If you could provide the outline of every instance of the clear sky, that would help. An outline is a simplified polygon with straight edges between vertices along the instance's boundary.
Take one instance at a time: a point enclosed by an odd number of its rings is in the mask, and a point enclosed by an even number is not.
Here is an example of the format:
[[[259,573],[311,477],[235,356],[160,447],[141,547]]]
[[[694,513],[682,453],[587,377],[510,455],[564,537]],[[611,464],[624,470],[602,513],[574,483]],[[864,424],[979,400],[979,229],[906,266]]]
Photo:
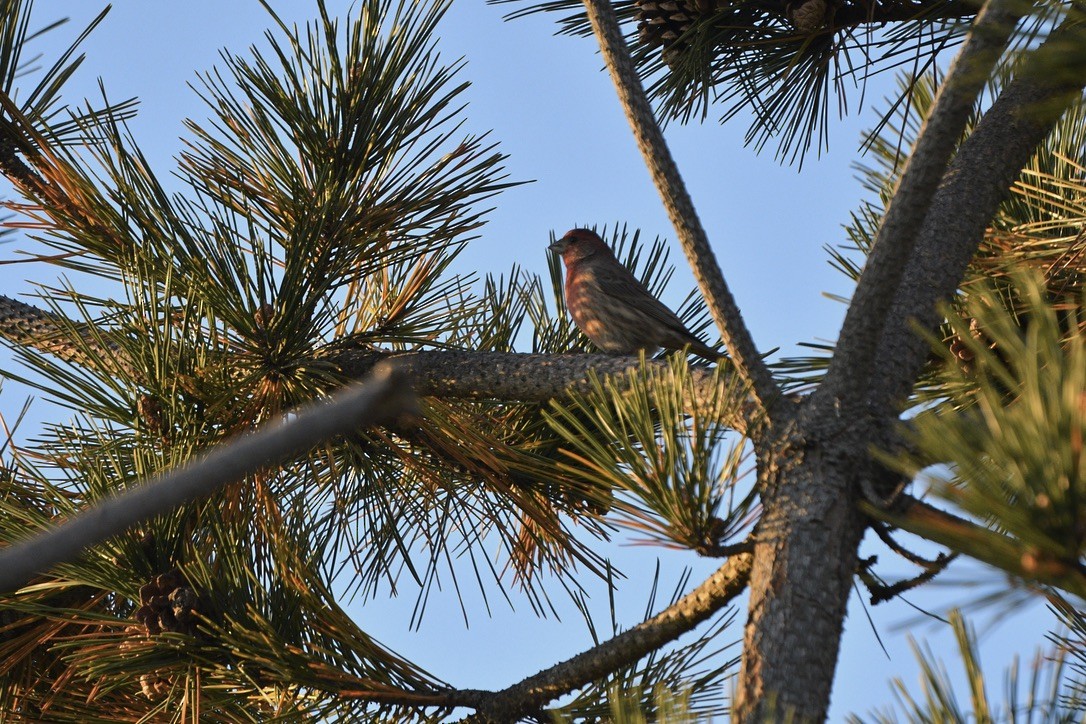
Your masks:
[[[470,80],[467,132],[493,131],[513,180],[535,181],[502,193],[479,239],[471,244],[458,267],[486,274],[507,272],[514,263],[545,275],[547,235],[578,225],[626,223],[651,237],[674,235],[636,149],[593,40],[556,36],[553,15],[503,22],[508,6],[491,7],[476,0],[458,0],[441,26],[439,47],[446,61],[468,60],[460,79]],[[796,352],[795,342],[835,339],[844,309],[822,293],[849,294],[850,283],[828,265],[823,245],[843,243],[842,225],[862,194],[850,166],[857,160],[860,132],[874,123],[872,104],[886,93],[893,76],[876,77],[867,88],[868,108],[832,127],[830,152],[807,160],[801,173],[742,145],[747,120],[668,128],[668,138],[729,282],[760,348]],[[239,53],[260,40],[270,20],[256,0],[192,0],[182,3],[115,0],[112,12],[84,47],[89,59],[68,89],[70,102],[98,97],[97,80],[101,77],[112,100],[140,97],[140,115],[129,125],[161,177],[166,177],[180,148],[184,117],[205,118],[202,103],[186,84],[218,62],[221,47]],[[591,645],[586,631],[572,607],[565,605],[562,621],[535,621],[527,603],[514,597],[515,614],[500,597],[491,598],[493,618],[477,607],[466,631],[453,590],[435,593],[419,633],[408,631],[414,591],[393,602],[358,602],[350,608],[367,632],[455,686],[487,688],[506,686]],[[948,651],[953,638],[936,624],[915,625],[916,612],[898,600],[870,612],[888,653],[884,654],[854,595],[835,688],[831,721],[891,702],[889,677],[900,674],[912,687],[916,669],[905,633],[927,637],[937,651]],[[669,592],[684,564],[706,574],[716,566],[673,552],[626,547],[615,550],[616,561],[634,578],[619,622],[628,626],[639,620],[656,556],[664,563],[663,588]],[[988,630],[981,642],[992,684],[1002,682],[1001,668],[1016,645],[1028,661],[1049,623],[1037,605]],[[51,0],[37,4],[41,23],[68,15],[74,21],[39,44],[43,54],[70,40],[102,6],[94,0]],[[0,292],[12,295],[32,290],[26,279],[50,281],[53,270],[39,265],[0,266]],[[673,245],[672,260],[679,266],[667,301],[675,305],[693,284],[679,248]],[[315,14],[316,2],[279,0],[271,3],[286,19],[302,22]],[[886,578],[917,572],[868,542],[864,551],[879,553]],[[919,605],[944,606],[953,600],[954,589],[936,589],[909,597]],[[18,387],[8,384],[0,401],[0,410],[12,416],[23,401]],[[997,575],[963,567],[952,569],[950,577],[996,581]],[[19,240],[0,247],[0,259],[11,259],[31,246]],[[738,641],[746,610],[741,610],[736,624],[723,634]],[[606,622],[607,599],[597,587],[599,623]],[[350,2],[327,0],[332,14],[346,14]],[[947,655],[949,669],[957,675],[954,655]],[[53,414],[39,402],[37,416]],[[469,606],[479,598],[469,589]]]

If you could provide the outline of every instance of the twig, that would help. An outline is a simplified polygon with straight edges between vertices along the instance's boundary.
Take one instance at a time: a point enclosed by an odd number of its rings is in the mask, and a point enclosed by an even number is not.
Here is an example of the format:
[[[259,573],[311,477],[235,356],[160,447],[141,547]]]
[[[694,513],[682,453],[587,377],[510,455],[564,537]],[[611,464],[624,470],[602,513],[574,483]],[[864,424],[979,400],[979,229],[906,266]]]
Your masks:
[[[882,542],[895,553],[913,564],[926,568],[938,565],[944,554],[940,553],[937,559],[927,559],[909,550],[895,540],[890,533],[890,527],[884,523],[877,521],[871,525]]]
[[[694,549],[700,555],[706,557],[724,558],[743,553],[751,553],[754,549],[754,542],[751,538],[737,543],[724,545],[719,543],[709,546],[705,546]]]
[[[66,252],[49,255],[35,255],[25,259],[0,260],[0,266],[42,262],[49,262],[62,260],[81,255],[83,251],[75,251],[71,252]]]
[[[749,385],[760,413],[766,411],[779,397],[780,391],[754,342],[722,274],[692,201],[657,123],[627,48],[609,0],[584,0],[585,7],[635,137],[701,290],[738,372]]]
[[[35,575],[58,563],[71,560],[83,550],[148,518],[168,512],[188,501],[202,496],[268,466],[277,464],[337,434],[344,433],[411,409],[414,397],[403,375],[390,365],[375,371],[372,380],[342,391],[329,402],[314,403],[258,431],[222,445],[213,451],[179,469],[158,475],[144,484],[96,504],[56,527],[0,553],[0,593],[20,588]]]
[[[1086,574],[1077,561],[1061,560],[1037,550],[1010,536],[994,531],[935,507],[911,496],[904,495],[899,498],[896,509],[892,512],[861,502],[860,506],[867,514],[921,537],[944,546],[955,552],[964,554],[1026,580],[1053,586],[1081,597],[1086,597]]]
[[[858,576],[870,594],[870,604],[877,605],[890,600],[931,580],[937,575],[946,569],[949,564],[958,557],[957,553],[946,554],[941,552],[936,559],[925,566],[925,570],[917,576],[888,585],[870,570],[875,560],[869,559],[862,561],[858,572]]]

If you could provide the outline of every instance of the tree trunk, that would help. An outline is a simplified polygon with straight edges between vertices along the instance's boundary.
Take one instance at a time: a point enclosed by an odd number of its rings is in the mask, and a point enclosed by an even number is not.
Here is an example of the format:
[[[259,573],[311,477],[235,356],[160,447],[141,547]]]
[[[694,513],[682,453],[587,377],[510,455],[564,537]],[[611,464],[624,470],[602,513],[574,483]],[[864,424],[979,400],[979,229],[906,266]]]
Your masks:
[[[750,600],[735,720],[742,722],[782,721],[791,714],[795,721],[823,721],[826,717],[846,609],[864,530],[863,517],[855,505],[855,491],[859,490],[859,471],[869,468],[867,445],[843,429],[836,432],[794,422],[767,438],[769,443],[759,457],[759,476],[763,486],[763,516],[758,527],[750,586]]]

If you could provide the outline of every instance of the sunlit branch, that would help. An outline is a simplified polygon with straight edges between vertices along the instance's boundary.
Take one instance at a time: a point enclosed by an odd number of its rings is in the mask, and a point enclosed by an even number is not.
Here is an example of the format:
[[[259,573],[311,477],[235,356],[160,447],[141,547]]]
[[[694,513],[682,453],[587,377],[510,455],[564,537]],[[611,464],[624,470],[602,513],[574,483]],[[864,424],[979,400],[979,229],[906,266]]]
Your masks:
[[[567,397],[571,391],[590,392],[589,372],[602,376],[623,374],[639,366],[639,358],[598,354],[573,354],[555,355],[456,350],[440,350],[401,353],[371,349],[338,349],[327,357],[345,377],[363,379],[382,361],[395,359],[399,368],[409,375],[421,396],[457,399],[490,399],[511,402],[544,402]],[[74,344],[67,335],[74,322],[31,305],[0,295],[0,336],[11,343],[54,355],[60,359],[95,369],[115,369],[133,379],[140,379],[141,375],[125,357],[124,351],[83,329],[81,344]],[[692,406],[704,405],[715,398],[718,381],[712,368],[694,366],[688,371],[693,392]],[[751,404],[749,409],[725,410],[729,415],[722,423],[742,433],[747,430],[756,413]],[[648,364],[666,372],[669,364],[664,360],[649,360]]]
[[[82,334],[81,345],[73,344],[66,332],[75,325],[72,321],[34,306],[0,294],[0,337],[15,345],[29,348],[53,355],[62,360],[84,366],[96,366],[99,360],[109,360],[129,376],[135,376],[135,370],[124,361],[124,356],[115,345],[101,342],[88,332]]]
[[[1013,79],[1009,81],[954,156],[930,205],[901,278],[879,339],[867,396],[867,409],[876,413],[895,408],[907,397],[931,349],[928,343],[915,328],[931,329],[942,319],[937,303],[949,298],[957,288],[1003,198],[1027,161],[1070,104],[1079,99],[1086,84],[1086,33],[1083,29],[1083,12],[1077,4],[1068,5],[1068,17],[1017,65]]]
[[[705,299],[738,372],[750,386],[758,407],[764,411],[779,398],[780,391],[754,342],[723,276],[694,206],[647,99],[609,0],[584,0],[586,9],[635,137]]]

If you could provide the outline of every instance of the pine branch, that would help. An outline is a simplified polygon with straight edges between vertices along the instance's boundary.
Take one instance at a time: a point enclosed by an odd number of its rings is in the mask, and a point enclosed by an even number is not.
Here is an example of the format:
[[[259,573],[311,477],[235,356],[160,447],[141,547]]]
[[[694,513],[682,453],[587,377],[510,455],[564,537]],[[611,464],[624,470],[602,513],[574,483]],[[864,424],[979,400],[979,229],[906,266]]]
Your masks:
[[[608,641],[488,697],[479,703],[477,714],[466,718],[466,722],[486,723],[515,721],[538,710],[547,703],[621,667],[632,663],[688,632],[724,607],[745,589],[750,572],[753,558],[750,553],[742,553],[730,559],[708,579],[680,600],[655,616]]]
[[[420,395],[444,398],[493,399],[514,402],[538,402],[566,398],[570,391],[585,392],[590,391],[589,370],[600,376],[619,376],[639,366],[638,358],[597,354],[565,354],[561,355],[448,350],[399,353],[368,350],[342,352],[332,358],[351,379],[363,376],[383,359],[395,360],[398,367],[412,378]],[[717,392],[712,368],[692,366],[689,371],[694,405],[707,405]],[[722,423],[745,435],[756,419],[757,412],[752,402],[740,410],[727,410],[731,413]],[[668,360],[645,360],[664,373],[668,367]]]
[[[735,599],[746,587],[752,560],[750,552],[742,552],[731,558],[694,590],[650,619],[584,652],[498,692],[473,689],[426,689],[400,690],[389,687],[380,688],[371,680],[347,676],[335,669],[314,667],[318,687],[345,699],[356,699],[380,704],[419,708],[442,708],[465,707],[477,709],[477,714],[465,718],[465,722],[501,722],[520,721],[538,714],[546,704],[589,683],[634,663],[697,627]]]
[[[640,81],[609,0],[584,0],[586,9],[635,137],[698,283],[723,339],[740,375],[749,384],[759,411],[767,410],[780,395],[780,390],[758,351],[720,269],[692,201],[666,143]]]
[[[877,605],[891,600],[905,593],[929,582],[942,572],[958,557],[958,553],[948,554],[941,553],[939,558],[932,565],[926,566],[924,571],[912,578],[900,580],[892,584],[885,583],[869,570],[875,560],[874,556],[863,562],[857,573],[858,578],[868,590],[870,596],[869,600],[872,605]]]
[[[330,403],[315,403],[253,433],[226,444],[180,469],[156,476],[144,484],[95,505],[55,528],[0,553],[0,593],[18,589],[35,574],[44,571],[54,564],[71,560],[81,551],[149,518],[168,512],[188,501],[201,497],[270,465],[277,464],[335,435],[348,432],[409,410],[413,403],[412,393],[403,376],[390,367],[376,370],[367,383],[344,390]]]
[[[66,329],[74,326],[70,320],[9,297],[0,294],[0,337],[15,345],[31,348],[54,355],[62,360],[84,366],[94,365],[96,361],[87,356],[88,350],[101,359],[110,359],[120,364],[119,350],[115,345],[103,344],[89,334],[83,335],[83,346],[73,344],[65,333]]]
[[[602,376],[623,374],[639,365],[638,358],[597,354],[574,354],[556,355],[457,350],[402,352],[346,347],[330,354],[326,359],[334,364],[344,376],[353,379],[365,379],[382,361],[395,360],[398,368],[411,378],[419,396],[453,399],[494,399],[512,402],[542,402],[566,397],[571,390],[586,392],[590,390],[587,372],[591,370]],[[119,348],[102,343],[93,335],[85,332],[79,346],[70,341],[68,330],[76,326],[74,322],[0,294],[0,337],[14,344],[54,355],[63,360],[93,368],[99,366],[99,361],[88,357],[84,345],[101,359],[130,375],[138,376]],[[692,405],[705,404],[715,395],[714,373],[711,368],[692,366],[690,375],[694,397]],[[722,421],[744,435],[756,412],[751,405]],[[669,363],[665,360],[645,361],[665,372]]]
[[[882,222],[844,320],[837,349],[819,394],[822,400],[855,404],[859,402],[857,395],[848,392],[866,390],[874,371],[874,360],[894,297],[891,291],[898,288],[907,263],[912,255],[918,234],[948,163],[967,124],[977,98],[1010,40],[1016,24],[1025,10],[1019,0],[989,0],[977,16],[969,35],[938,92],[934,106],[919,135]],[[857,414],[858,410],[846,409],[841,414]]]

